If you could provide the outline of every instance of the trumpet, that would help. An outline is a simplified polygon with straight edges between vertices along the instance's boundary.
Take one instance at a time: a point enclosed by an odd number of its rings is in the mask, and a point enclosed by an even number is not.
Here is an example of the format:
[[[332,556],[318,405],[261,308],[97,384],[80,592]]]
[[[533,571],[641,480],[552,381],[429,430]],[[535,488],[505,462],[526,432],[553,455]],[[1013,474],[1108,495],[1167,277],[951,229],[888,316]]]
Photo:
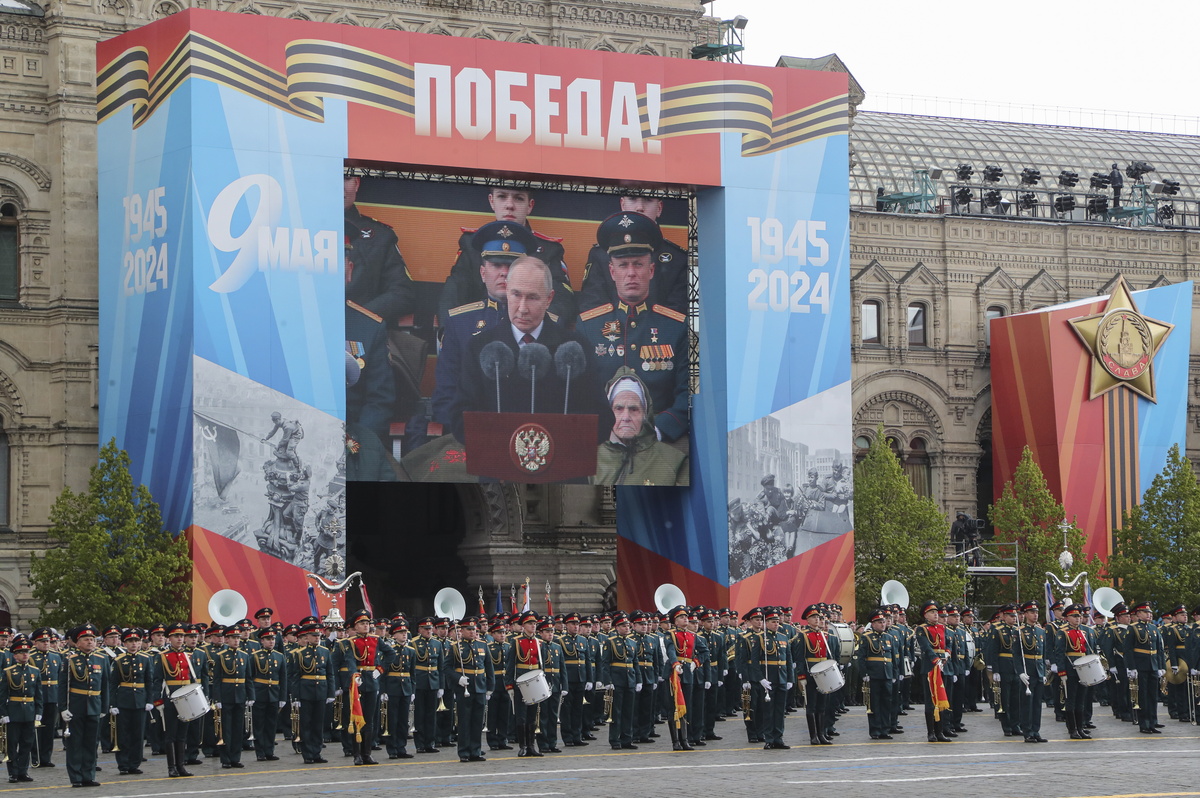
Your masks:
[[[745,721],[749,722],[751,719],[751,705],[752,707],[751,691],[749,687],[747,687],[742,689],[741,696],[742,709]]]
[[[120,751],[118,740],[118,733],[116,716],[110,714],[109,719],[111,743],[111,752],[115,753]]]
[[[389,722],[390,711],[388,703],[382,703],[380,707],[381,718],[380,721],[380,737],[390,737],[390,720]]]
[[[333,725],[334,729],[339,730],[343,729],[342,717],[343,715],[343,701],[341,697],[338,697],[335,701],[333,715]]]
[[[605,691],[603,708],[604,706],[604,715],[607,719],[612,717],[612,707],[614,686],[609,686]]]
[[[1200,714],[1197,713],[1196,708],[1197,700],[1200,699],[1200,672],[1194,670],[1189,672],[1188,679],[1188,704],[1192,719],[1191,721],[1192,725],[1200,725]]]
[[[8,741],[7,724],[0,725],[0,748],[3,752],[3,762],[7,763],[10,762]]]
[[[1168,694],[1168,683],[1166,675],[1165,675],[1160,678],[1160,685],[1159,683],[1160,693],[1164,696]]]
[[[222,712],[221,708],[214,703],[212,706],[214,721],[214,728],[217,739],[215,745],[222,746],[225,744],[223,738],[223,733]]]
[[[254,742],[253,726],[252,707],[247,707],[244,716],[244,737],[245,741],[250,743]]]
[[[300,722],[298,702],[293,702],[291,710],[291,725],[293,749],[298,753],[300,752]]]
[[[871,703],[871,696],[870,679],[864,679],[862,688],[863,702],[866,708],[866,714],[870,715],[873,714]]]
[[[1129,679],[1129,688],[1131,697],[1132,707],[1133,710],[1140,710],[1141,708],[1138,701],[1139,689],[1139,677],[1138,673],[1135,669]]]

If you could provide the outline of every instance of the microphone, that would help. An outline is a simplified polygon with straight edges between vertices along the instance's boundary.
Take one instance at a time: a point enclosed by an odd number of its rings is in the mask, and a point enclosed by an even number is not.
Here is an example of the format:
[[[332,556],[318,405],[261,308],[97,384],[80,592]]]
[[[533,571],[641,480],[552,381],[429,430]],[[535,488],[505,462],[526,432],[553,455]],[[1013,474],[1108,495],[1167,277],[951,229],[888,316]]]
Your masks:
[[[555,368],[559,377],[563,379],[565,384],[564,401],[564,414],[568,413],[570,384],[573,372],[577,379],[586,367],[586,360],[582,346],[576,341],[568,341],[558,347],[554,355]]]
[[[501,412],[500,393],[500,380],[511,373],[514,363],[514,357],[510,348],[500,341],[494,341],[484,346],[480,353],[479,360],[481,369],[486,377],[496,380],[496,412]]]
[[[551,365],[552,358],[548,349],[544,344],[531,343],[521,347],[517,365],[519,373],[523,378],[531,380],[531,398],[530,413],[536,412],[534,399],[537,380],[544,378]]]

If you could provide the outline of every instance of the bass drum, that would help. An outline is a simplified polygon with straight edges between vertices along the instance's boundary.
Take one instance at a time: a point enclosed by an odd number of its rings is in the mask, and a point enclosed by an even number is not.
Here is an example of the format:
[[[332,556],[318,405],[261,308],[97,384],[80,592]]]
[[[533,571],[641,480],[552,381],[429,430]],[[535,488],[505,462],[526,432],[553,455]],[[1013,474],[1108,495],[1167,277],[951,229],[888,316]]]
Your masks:
[[[839,641],[839,664],[845,666],[849,664],[853,658],[855,650],[855,638],[853,630],[848,624],[842,623],[830,623],[829,628],[836,633]]]

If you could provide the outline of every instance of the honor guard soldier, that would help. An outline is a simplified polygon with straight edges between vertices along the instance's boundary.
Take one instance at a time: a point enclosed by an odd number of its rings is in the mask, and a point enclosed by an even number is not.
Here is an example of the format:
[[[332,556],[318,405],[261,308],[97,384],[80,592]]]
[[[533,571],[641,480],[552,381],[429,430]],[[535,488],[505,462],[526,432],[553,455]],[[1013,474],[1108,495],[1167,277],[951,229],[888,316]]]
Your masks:
[[[802,627],[791,644],[796,676],[804,686],[806,719],[810,733],[810,744],[815,745],[831,745],[832,741],[826,733],[829,726],[827,697],[818,690],[815,679],[809,677],[815,666],[831,659],[827,638],[822,628],[823,623],[819,608],[815,603],[806,607],[800,618],[807,622],[807,627]]]
[[[409,630],[405,618],[391,621],[388,627],[395,655],[389,658],[384,668],[380,682],[382,711],[387,713],[387,751],[390,759],[413,758],[413,754],[407,751],[409,735],[409,712],[414,691],[413,682],[414,650],[408,641]]]
[[[578,307],[564,260],[565,253],[561,240],[533,231],[527,220],[536,202],[529,188],[498,186],[489,191],[488,201],[497,221],[526,227],[537,244],[528,254],[539,259],[549,268],[553,282],[554,299],[549,308],[559,322],[567,326],[575,323]],[[449,319],[451,309],[487,298],[479,277],[479,269],[482,258],[481,250],[475,243],[476,229],[463,228],[458,244],[459,252],[443,287],[438,306],[439,320]]]
[[[1044,685],[1047,670],[1045,664],[1049,657],[1047,632],[1038,624],[1039,607],[1036,601],[1023,602],[1020,608],[1022,621],[1019,631],[1024,669],[1019,676],[1028,692],[1021,696],[1020,728],[1027,743],[1043,743],[1049,741],[1040,735]]]
[[[573,612],[564,615],[564,633],[557,639],[564,656],[564,671],[562,676],[567,692],[561,708],[561,725],[564,744],[569,747],[586,746],[587,742],[583,738],[583,700],[585,693],[591,690],[593,681],[592,664],[588,659],[589,640],[580,633],[580,616]]]
[[[769,608],[763,613],[764,632],[748,636],[748,647],[745,665],[747,680],[751,687],[759,687],[757,705],[761,714],[761,736],[765,750],[777,749],[784,750],[791,748],[783,742],[784,726],[787,707],[787,695],[793,684],[794,667],[791,658],[791,641],[780,629],[783,614],[776,608]]]
[[[417,635],[412,641],[413,654],[414,716],[414,742],[417,753],[438,753],[440,749],[436,748],[436,710],[439,699],[443,696],[441,673],[444,659],[441,641],[433,637],[434,621],[433,617],[425,617],[418,621]]]
[[[355,765],[378,764],[370,755],[378,727],[379,713],[379,674],[392,652],[391,644],[370,633],[371,621],[369,611],[360,609],[345,620],[346,629],[353,629],[353,636],[339,641],[333,651],[335,668],[341,693],[340,700],[344,702],[342,744],[344,756],[353,756]],[[363,728],[350,731],[349,726],[352,681],[357,678],[359,685],[359,698],[363,715]]]
[[[889,613],[884,608],[877,608],[868,617],[868,626],[860,635],[856,655],[863,682],[869,734],[871,739],[892,739],[891,724],[892,687],[895,680],[895,661],[892,655],[892,638],[886,634]]]
[[[961,622],[960,608],[953,604],[947,604],[945,626],[946,626],[947,648],[951,655],[946,672],[953,676],[947,687],[951,708],[948,729],[956,734],[968,731],[962,721],[966,698],[966,694],[969,690],[968,677],[972,667],[972,659],[968,652],[967,633]]]
[[[648,389],[655,416],[655,426],[661,440],[671,442],[687,435],[688,423],[688,330],[686,314],[649,300],[650,287],[655,268],[652,254],[663,238],[657,223],[638,213],[618,213],[602,222],[597,231],[597,241],[611,256],[610,268],[618,296],[617,300],[586,309],[581,313],[578,328],[594,349],[598,384],[607,384],[621,366],[636,371]],[[606,409],[600,420],[606,437],[613,424],[611,409]]]
[[[944,669],[950,658],[950,653],[946,647],[946,627],[939,622],[939,605],[931,599],[923,604],[921,610],[925,622],[916,628],[916,637],[919,648],[918,671],[922,681],[928,742],[950,742],[945,728],[949,720],[949,703],[944,683],[951,679],[944,674]]]
[[[32,643],[23,635],[15,635],[10,645],[11,663],[4,667],[0,683],[0,724],[7,726],[7,748],[4,755],[9,768],[9,783],[28,782],[34,781],[28,774],[29,766],[35,755],[35,726],[41,720],[43,711],[43,695],[47,690],[57,690],[57,685],[42,685],[40,670],[29,662]]]
[[[284,654],[278,650],[279,635],[269,625],[256,631],[261,648],[250,655],[251,663],[252,730],[257,761],[275,761],[279,758],[274,753],[280,711],[286,704],[286,659]]]
[[[41,627],[33,631],[32,639],[33,649],[30,656],[30,663],[39,670],[43,691],[43,723],[34,727],[37,738],[36,750],[39,760],[33,764],[40,768],[48,768],[56,766],[52,759],[54,747],[55,731],[59,722],[58,687],[61,677],[63,662],[63,656],[57,651],[53,650],[52,644],[57,635],[51,627]]]
[[[287,669],[288,677],[288,696],[293,709],[298,711],[300,751],[306,764],[316,764],[328,762],[321,755],[325,708],[334,702],[335,685],[332,659],[328,649],[318,645],[321,630],[317,623],[309,623],[300,628],[299,641],[302,646],[292,653]]]
[[[1084,609],[1080,604],[1074,603],[1067,606],[1064,615],[1067,626],[1055,630],[1051,645],[1050,658],[1062,684],[1065,695],[1063,703],[1066,723],[1071,739],[1092,739],[1085,726],[1087,706],[1091,703],[1090,688],[1081,682],[1074,664],[1080,657],[1098,653],[1092,630],[1082,625]]]
[[[536,670],[544,670],[548,652],[540,638],[536,636],[537,614],[527,610],[520,617],[521,632],[512,642],[511,654],[505,668],[505,687],[512,699],[514,710],[514,723],[518,747],[518,756],[543,756],[537,744],[536,735],[540,704],[528,705],[523,700],[518,685],[518,679]]]
[[[482,749],[482,736],[488,701],[495,687],[495,672],[485,643],[477,639],[477,627],[474,619],[466,619],[458,624],[459,640],[453,642],[453,652],[443,665],[444,682],[457,692],[456,734],[458,754],[461,762],[486,762]]]
[[[145,740],[145,727],[153,705],[148,701],[153,661],[150,656],[140,651],[141,637],[137,629],[130,628],[122,632],[123,652],[112,660],[111,670],[114,686],[114,709],[117,713],[110,722],[115,724],[116,758],[119,771],[122,775],[144,773],[140,768]]]
[[[1157,709],[1159,690],[1159,681],[1165,674],[1166,660],[1161,634],[1152,622],[1152,610],[1149,602],[1140,602],[1132,607],[1136,621],[1130,624],[1125,640],[1125,662],[1129,679],[1137,681],[1137,704],[1136,709],[1140,732],[1146,734],[1161,734],[1161,727],[1157,719]]]
[[[447,430],[455,417],[454,405],[457,400],[459,378],[470,339],[497,325],[507,321],[507,278],[510,265],[519,256],[536,252],[539,241],[526,226],[510,221],[493,221],[479,228],[471,238],[472,246],[481,253],[479,275],[486,295],[475,301],[449,308],[440,319],[443,332],[436,368],[436,384],[431,400],[433,420],[443,424]]]
[[[98,629],[89,623],[74,629],[70,635],[76,646],[75,650],[66,655],[59,690],[60,715],[67,727],[64,731],[67,774],[73,786],[99,786],[95,778],[100,721],[110,711],[110,660],[96,650]]]
[[[632,627],[629,617],[622,613],[616,613],[613,618],[614,630],[602,643],[599,678],[605,687],[605,701],[610,707],[609,743],[613,750],[632,749],[638,748],[633,743],[633,731],[635,700],[638,682],[637,675],[636,641],[631,637]]]
[[[1005,736],[1011,737],[1021,733],[1020,720],[1019,694],[1024,692],[1018,675],[1022,672],[1020,647],[1016,627],[1016,604],[1007,604],[1000,607],[998,619],[991,623],[992,628],[985,651],[985,655],[989,676],[994,686],[993,695],[997,698],[996,709]]]
[[[543,644],[544,660],[544,671],[552,696],[542,703],[537,734],[538,750],[544,753],[562,753],[561,749],[557,747],[560,706],[568,691],[562,678],[564,667],[564,653],[562,647],[554,639],[554,620],[546,617],[538,622],[537,633]]]
[[[222,767],[226,769],[245,767],[241,762],[242,745],[245,734],[245,713],[248,705],[253,708],[253,692],[247,690],[247,683],[251,678],[251,664],[250,655],[241,649],[242,637],[237,625],[226,627],[224,648],[214,656],[213,665],[212,699],[215,703],[215,709],[220,713],[222,745],[218,744]]]
[[[701,739],[702,720],[692,716],[697,704],[694,698],[697,686],[702,690],[704,686],[703,668],[708,662],[708,652],[706,642],[687,627],[690,617],[690,608],[678,605],[668,613],[672,628],[667,639],[666,661],[669,668],[673,668],[678,676],[679,693],[676,697],[676,704],[681,703],[686,708],[680,725],[680,740],[691,746],[704,745]]]
[[[688,307],[688,256],[685,250],[664,237],[652,252],[655,272],[650,284],[650,301],[686,314]],[[580,306],[585,308],[619,301],[610,268],[610,255],[603,246],[593,245],[589,253],[580,294]],[[624,213],[638,213],[657,223],[663,209],[663,200],[635,194],[627,194],[620,197],[620,211]]]

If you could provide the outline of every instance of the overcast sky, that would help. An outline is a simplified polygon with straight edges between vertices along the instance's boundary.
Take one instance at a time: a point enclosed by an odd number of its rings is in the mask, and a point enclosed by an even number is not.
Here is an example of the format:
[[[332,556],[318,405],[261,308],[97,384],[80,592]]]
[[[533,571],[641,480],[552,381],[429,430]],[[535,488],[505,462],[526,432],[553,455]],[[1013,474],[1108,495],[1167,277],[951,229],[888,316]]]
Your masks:
[[[1200,3],[1195,0],[1132,3],[1113,0],[1011,0],[996,2],[965,2],[957,0],[799,2],[795,0],[717,0],[708,7],[721,19],[747,16],[745,64],[772,65],[781,54],[810,58],[836,52],[868,94],[864,108],[872,110],[1183,133],[1200,135],[1200,62],[1192,48],[1200,29]]]

